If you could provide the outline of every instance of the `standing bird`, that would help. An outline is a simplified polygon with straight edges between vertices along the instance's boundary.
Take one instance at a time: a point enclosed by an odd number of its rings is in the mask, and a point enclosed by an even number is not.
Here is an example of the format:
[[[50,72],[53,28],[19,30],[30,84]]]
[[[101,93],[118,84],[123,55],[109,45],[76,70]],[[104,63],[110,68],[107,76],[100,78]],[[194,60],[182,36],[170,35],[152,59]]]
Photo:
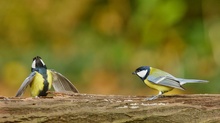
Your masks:
[[[209,82],[205,80],[187,79],[177,78],[168,73],[158,69],[152,67],[146,66],[142,66],[138,68],[132,73],[136,75],[145,83],[145,84],[151,88],[159,91],[159,94],[155,96],[148,98],[147,99],[147,100],[151,100],[156,99],[161,96],[165,93],[170,91],[174,89],[175,88],[183,90],[185,89],[181,86],[184,84],[189,83],[198,83]]]
[[[70,81],[65,77],[61,74],[53,70],[47,69],[47,68],[41,57],[37,56],[33,58],[32,66],[31,70],[31,74],[24,80],[17,93],[16,92],[16,97],[18,97],[22,96],[26,89],[28,85],[30,85],[31,95],[31,96],[36,97],[43,96],[47,96],[47,91],[50,90],[52,85],[53,85],[55,91],[58,92],[62,92],[71,91],[77,93],[78,93],[78,91]]]

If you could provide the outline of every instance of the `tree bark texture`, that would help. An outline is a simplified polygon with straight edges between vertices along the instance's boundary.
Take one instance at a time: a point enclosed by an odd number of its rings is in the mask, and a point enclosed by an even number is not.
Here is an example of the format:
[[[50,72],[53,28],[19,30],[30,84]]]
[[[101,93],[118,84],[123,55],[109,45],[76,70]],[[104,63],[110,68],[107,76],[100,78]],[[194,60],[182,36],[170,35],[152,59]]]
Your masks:
[[[25,98],[1,97],[0,102],[0,122],[43,122],[48,123],[63,122],[86,123],[122,123],[170,123],[174,122],[177,123],[181,123],[220,122],[220,95],[216,94],[182,95],[178,95],[166,96],[155,100],[149,101],[143,100],[147,97],[141,96],[133,96],[111,95],[103,95],[81,94],[58,94],[42,98]]]

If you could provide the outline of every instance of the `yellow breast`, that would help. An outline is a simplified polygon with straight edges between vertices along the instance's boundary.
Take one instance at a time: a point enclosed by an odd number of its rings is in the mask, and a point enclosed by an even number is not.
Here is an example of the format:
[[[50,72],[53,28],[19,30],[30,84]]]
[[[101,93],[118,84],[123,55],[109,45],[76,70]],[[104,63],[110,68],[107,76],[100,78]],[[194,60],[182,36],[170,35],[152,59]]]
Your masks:
[[[170,87],[169,87],[161,85],[155,84],[151,82],[150,82],[146,79],[144,82],[146,85],[153,89],[163,92],[167,92],[172,90],[174,88]]]
[[[44,79],[42,75],[40,73],[36,72],[36,73],[35,77],[34,77],[30,87],[31,91],[31,96],[33,96],[34,97],[39,95],[40,91],[42,91],[44,86],[43,82],[44,84]],[[47,80],[49,83],[48,90],[51,88],[52,84],[52,77],[51,73],[47,70]]]
[[[42,76],[42,75],[37,72],[36,73],[35,77],[34,77],[30,87],[31,91],[31,96],[36,97],[34,96],[38,96],[38,95],[41,89],[42,91],[43,88],[43,84],[44,80]]]
[[[47,70],[47,79],[49,83],[49,89],[51,89],[52,83],[52,78],[53,80],[52,75],[50,71],[51,70]]]

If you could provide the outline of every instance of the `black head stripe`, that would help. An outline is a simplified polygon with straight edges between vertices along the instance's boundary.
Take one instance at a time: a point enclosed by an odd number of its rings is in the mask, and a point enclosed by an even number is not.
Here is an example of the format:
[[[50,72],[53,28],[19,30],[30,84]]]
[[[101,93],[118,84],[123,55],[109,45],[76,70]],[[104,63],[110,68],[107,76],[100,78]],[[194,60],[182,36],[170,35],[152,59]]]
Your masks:
[[[36,67],[43,67],[44,65],[41,61],[40,59],[36,59]]]
[[[137,68],[135,72],[137,73],[144,70],[147,70],[147,72],[145,76],[143,77],[139,77],[143,80],[145,80],[148,76],[150,72],[150,67],[148,66],[142,66],[138,68]]]
[[[145,79],[149,76],[150,72],[150,67],[147,67],[147,71],[148,69],[146,76],[143,78]]]
[[[39,56],[37,56],[33,58],[33,61],[37,59],[41,59],[41,57]]]
[[[37,68],[42,67],[46,68],[46,66],[44,62],[43,61],[40,56],[37,56],[33,58],[33,61],[35,61],[35,67],[31,66],[34,68]]]

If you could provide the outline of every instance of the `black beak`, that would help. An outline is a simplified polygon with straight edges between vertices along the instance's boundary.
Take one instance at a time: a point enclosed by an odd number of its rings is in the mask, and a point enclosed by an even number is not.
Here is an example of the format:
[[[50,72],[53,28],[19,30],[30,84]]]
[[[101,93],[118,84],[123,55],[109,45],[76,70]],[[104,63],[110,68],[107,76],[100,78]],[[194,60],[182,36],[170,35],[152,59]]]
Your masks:
[[[132,72],[133,75],[136,75],[136,72]]]

